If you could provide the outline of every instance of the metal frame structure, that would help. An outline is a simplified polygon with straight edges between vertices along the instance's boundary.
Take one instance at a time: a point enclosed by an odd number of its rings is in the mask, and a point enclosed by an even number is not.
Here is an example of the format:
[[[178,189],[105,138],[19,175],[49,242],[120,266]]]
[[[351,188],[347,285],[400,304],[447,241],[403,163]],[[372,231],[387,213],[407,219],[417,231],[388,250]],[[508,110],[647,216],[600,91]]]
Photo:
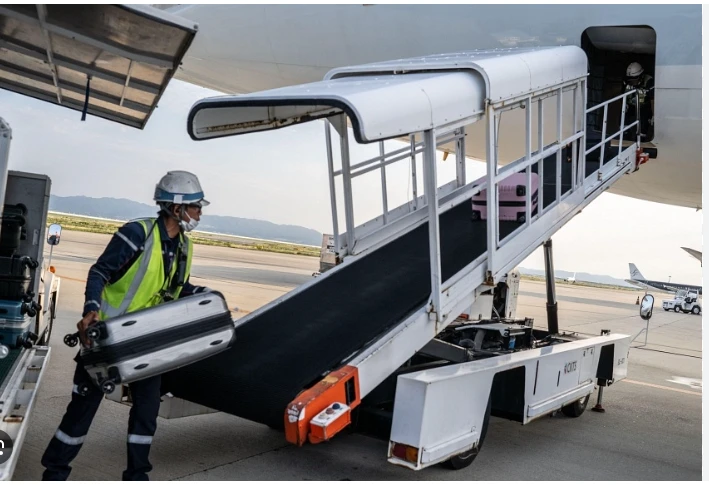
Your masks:
[[[624,126],[627,96],[638,96],[634,90],[588,109],[578,109],[578,104],[585,103],[586,79],[578,78],[559,87],[553,87],[518,100],[505,100],[489,105],[483,119],[489,131],[488,141],[487,176],[470,182],[466,179],[464,149],[465,140],[463,128],[423,131],[421,142],[415,142],[416,133],[410,135],[410,147],[385,152],[383,140],[379,142],[380,155],[352,164],[347,131],[341,127],[347,126],[345,113],[327,120],[325,130],[334,239],[340,261],[374,251],[424,223],[434,221],[429,226],[432,285],[432,314],[442,309],[441,316],[450,314],[450,306],[441,306],[441,302],[455,301],[459,295],[471,292],[466,285],[457,285],[469,271],[484,264],[487,284],[493,285],[518,263],[520,253],[525,257],[561,226],[549,223],[575,214],[578,206],[620,167],[627,167],[634,158],[634,150],[628,147],[613,168],[603,163],[606,144],[619,136],[621,147],[624,133],[637,125],[638,121]],[[487,192],[488,250],[485,258],[474,262],[448,281],[440,281],[440,241],[436,222],[440,215],[463,201],[485,190],[494,185],[494,190]],[[499,183],[514,173],[526,171],[527,187],[531,186],[531,168],[540,162],[539,174],[543,179],[543,158],[556,155],[556,195],[553,203],[545,206],[540,201],[537,215],[532,217],[531,189],[526,191],[526,223],[500,241],[498,210]],[[495,140],[499,139],[499,118],[501,112],[525,108],[526,156],[500,168],[495,151]],[[355,227],[352,181],[357,177],[377,170],[381,171],[383,213],[378,217]],[[386,167],[394,163],[410,161],[414,191],[412,200],[396,208],[388,209]],[[456,142],[456,179],[439,187],[436,178],[436,153],[426,147],[439,147],[451,142]],[[532,133],[536,120],[537,146],[542,146],[544,137],[543,100],[556,96],[556,141],[542,150],[532,151]],[[578,145],[585,144],[584,115],[602,108],[604,112],[602,141],[579,154]],[[572,161],[572,187],[562,194],[561,151],[566,145],[571,145]],[[563,138],[562,94],[571,91],[573,96],[573,134]],[[612,135],[606,135],[608,105],[622,100],[621,129]],[[586,156],[601,148],[601,162],[594,181],[584,176],[586,168]],[[342,185],[345,211],[344,232],[340,234],[336,188],[339,177]],[[419,197],[416,192],[417,177],[415,159],[422,153],[425,193]],[[334,126],[338,134],[342,169],[334,170],[335,157],[330,126]],[[532,121],[531,105],[538,104],[538,118]],[[439,204],[428,204],[431,199],[437,200]],[[530,245],[530,239],[539,244]],[[517,238],[524,231],[525,237]]]
[[[319,119],[326,119],[325,134],[335,244],[340,265],[240,320],[242,325],[285,300],[327,279],[357,260],[427,223],[432,291],[428,302],[362,349],[342,361],[342,367],[294,400],[285,412],[286,434],[294,443],[303,444],[309,420],[324,410],[314,394],[328,395],[352,377],[356,380],[356,397],[347,403],[354,406],[470,307],[478,297],[504,279],[508,273],[620,177],[636,169],[636,144],[621,150],[611,163],[600,163],[596,174],[585,177],[587,149],[579,152],[578,145],[586,140],[586,55],[577,46],[541,49],[474,52],[395,61],[333,70],[320,82],[235,97],[210,98],[194,105],[188,119],[188,132],[193,139],[200,140],[268,130]],[[487,194],[487,251],[448,279],[442,281],[439,221],[440,215],[485,190]],[[499,184],[511,174],[525,172],[527,181],[525,222],[501,241],[498,200]],[[526,155],[500,169],[496,146],[499,141],[499,117],[503,112],[525,110]],[[378,217],[355,227],[353,178],[380,170],[383,213]],[[468,183],[465,170],[465,127],[479,121],[486,126],[486,176]],[[530,182],[532,166],[538,162],[543,182],[543,159],[556,155],[555,200],[546,207],[540,199],[536,215],[532,218]],[[411,165],[413,198],[397,208],[388,208],[386,167],[398,162]],[[440,187],[437,178],[436,149],[454,141],[456,148],[456,179]],[[544,100],[556,97],[556,141],[544,148]],[[358,143],[379,143],[379,155],[360,162],[351,160],[349,124]],[[572,181],[570,189],[562,193],[562,151],[567,144],[572,146]],[[563,138],[563,94],[573,95],[573,134]],[[341,178],[344,203],[344,227],[338,215],[336,187]],[[424,194],[418,195],[416,157],[422,155]],[[331,126],[339,136],[341,170],[336,169]],[[409,146],[387,152],[383,143],[389,139],[405,139]],[[553,401],[554,406],[581,393],[590,393],[587,385]],[[623,342],[627,337],[615,335],[589,345]],[[554,354],[577,349],[571,343],[554,346]],[[608,104],[635,93],[627,93],[604,104],[604,127],[607,123]],[[494,365],[472,362],[471,370],[494,369]],[[532,127],[537,122],[537,151],[532,151]],[[540,361],[549,351],[521,357]],[[448,374],[457,372],[448,366],[430,372]],[[538,105],[538,119],[533,120],[531,106]],[[619,379],[624,377],[626,362],[618,370]],[[620,136],[632,126],[624,127],[624,108]],[[604,129],[602,146],[609,140]],[[433,461],[453,453],[450,449]],[[418,461],[416,467],[429,466]]]

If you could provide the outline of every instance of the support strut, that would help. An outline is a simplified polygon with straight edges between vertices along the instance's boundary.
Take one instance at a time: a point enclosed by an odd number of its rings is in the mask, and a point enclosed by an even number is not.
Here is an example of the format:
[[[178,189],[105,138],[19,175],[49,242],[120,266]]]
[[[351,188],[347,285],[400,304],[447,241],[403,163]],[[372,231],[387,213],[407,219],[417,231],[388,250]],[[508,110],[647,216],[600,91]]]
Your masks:
[[[552,242],[549,238],[543,245],[544,251],[545,267],[547,302],[546,306],[547,310],[548,328],[549,333],[553,335],[558,334],[559,330],[558,323],[558,308],[555,295],[555,276],[553,262]]]

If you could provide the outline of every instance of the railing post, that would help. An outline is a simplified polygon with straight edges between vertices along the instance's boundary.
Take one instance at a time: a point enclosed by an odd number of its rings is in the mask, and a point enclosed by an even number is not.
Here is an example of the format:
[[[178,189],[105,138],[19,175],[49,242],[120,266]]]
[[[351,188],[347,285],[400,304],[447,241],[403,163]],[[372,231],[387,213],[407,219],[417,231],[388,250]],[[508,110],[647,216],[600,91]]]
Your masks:
[[[603,114],[602,133],[602,137],[601,135],[602,140],[600,156],[599,170],[603,165],[604,163],[605,147],[607,131],[607,122],[608,104],[604,104]]]
[[[413,206],[413,211],[417,210],[417,180],[416,157],[416,149],[415,134],[411,134],[410,137],[411,168],[412,172],[412,184]]]
[[[341,142],[341,148],[342,170],[344,193],[345,215],[347,234],[347,253],[352,254],[355,241],[354,227],[355,229],[354,219],[353,196],[352,189],[352,181],[350,165],[350,159],[348,133],[347,128],[346,115],[342,114],[340,122],[343,128],[340,134]]]
[[[387,224],[388,214],[387,185],[386,176],[386,166],[384,166],[385,151],[384,148],[384,142],[380,140],[379,144],[380,158],[381,156],[380,163],[382,164],[381,169],[382,198],[383,210],[383,224]]]
[[[581,173],[580,178],[580,183],[584,183],[586,176],[586,163],[587,131],[587,119],[588,117],[586,112],[587,108],[587,82],[584,78],[581,83],[582,110],[583,116],[582,122],[583,134],[581,140],[582,151],[581,149],[582,157],[580,169]]]
[[[431,272],[432,312],[436,314],[436,321],[439,322],[443,320],[441,305],[441,274],[440,251],[439,218],[439,212],[437,192],[436,153],[436,138],[433,129],[424,131],[424,144],[423,161],[425,192],[428,203],[429,255]]]
[[[338,254],[340,249],[339,240],[339,231],[337,207],[333,156],[330,123],[327,119],[324,124],[325,128],[326,147],[328,162],[328,170],[331,205],[333,228],[334,245]]]
[[[489,104],[487,104],[486,124],[486,138],[487,142],[486,153],[487,175],[487,253],[488,276],[489,284],[493,284],[492,282],[495,272],[495,255],[497,247],[497,186],[495,182],[495,178],[497,174],[497,155],[495,150],[496,130],[496,117],[494,108]]]
[[[538,170],[540,189],[538,199],[538,218],[543,214],[544,200],[544,158],[540,158],[539,162],[539,170]],[[543,100],[539,98],[538,103],[538,153],[542,152],[544,148],[544,130],[543,107]]]
[[[457,185],[458,188],[463,187],[466,182],[466,168],[465,164],[466,160],[465,149],[465,129],[464,127],[454,132],[460,136],[456,141],[456,161],[457,165],[456,169]]]
[[[563,89],[559,89],[557,96],[557,139],[558,147],[556,159],[556,176],[555,199],[557,204],[560,203],[561,197],[562,171],[562,153],[564,148],[561,144],[563,137],[563,116],[562,105]]]
[[[577,165],[578,159],[577,154],[579,145],[577,140],[572,141],[572,161],[571,159],[572,167],[572,192],[575,191],[578,185]],[[577,83],[573,90],[573,112],[572,116],[573,122],[573,133],[575,136],[578,132],[578,105],[579,83]]]
[[[530,95],[527,100],[526,104],[525,123],[526,127],[525,140],[525,158],[527,162],[531,159],[532,118],[531,114],[532,108],[532,99]],[[531,206],[531,197],[533,189],[531,181],[531,165],[528,165],[526,169],[526,183],[527,187],[526,194],[526,216],[525,225],[529,226],[531,223],[531,215],[532,211]],[[539,184],[539,193],[543,192],[543,185]]]
[[[620,133],[619,144],[618,154],[619,156],[623,149],[623,142],[625,126],[624,123],[625,123],[626,103],[627,97],[624,95],[622,99],[621,123],[621,129]],[[620,162],[620,159],[618,155],[617,164]]]

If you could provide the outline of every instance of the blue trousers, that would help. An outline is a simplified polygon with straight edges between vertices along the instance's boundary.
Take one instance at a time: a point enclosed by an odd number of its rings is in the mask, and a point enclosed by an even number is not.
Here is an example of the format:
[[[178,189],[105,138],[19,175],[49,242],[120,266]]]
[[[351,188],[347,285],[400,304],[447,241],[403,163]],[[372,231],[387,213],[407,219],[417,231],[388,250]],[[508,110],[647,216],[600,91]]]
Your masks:
[[[76,457],[81,449],[94,417],[105,395],[95,386],[77,356],[77,366],[74,375],[72,397],[57,431],[51,440],[40,462],[46,469],[43,474],[43,480],[66,480],[72,469],[70,464]],[[160,405],[160,392],[161,376],[156,376],[129,384],[133,404],[129,415],[127,446],[127,466],[122,476],[122,480],[148,480],[148,474],[152,469],[149,459],[150,448],[157,426],[157,417]]]

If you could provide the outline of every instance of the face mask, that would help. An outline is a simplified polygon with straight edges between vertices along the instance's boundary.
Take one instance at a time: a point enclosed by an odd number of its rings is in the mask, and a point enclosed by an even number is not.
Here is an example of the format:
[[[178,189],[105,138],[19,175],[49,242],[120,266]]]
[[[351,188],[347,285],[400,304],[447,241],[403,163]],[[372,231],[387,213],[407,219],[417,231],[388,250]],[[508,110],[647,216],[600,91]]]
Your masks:
[[[186,221],[182,220],[179,223],[181,227],[182,227],[184,231],[189,232],[193,230],[198,226],[199,223],[200,222],[192,218],[187,214],[185,214],[189,220],[190,221]]]

